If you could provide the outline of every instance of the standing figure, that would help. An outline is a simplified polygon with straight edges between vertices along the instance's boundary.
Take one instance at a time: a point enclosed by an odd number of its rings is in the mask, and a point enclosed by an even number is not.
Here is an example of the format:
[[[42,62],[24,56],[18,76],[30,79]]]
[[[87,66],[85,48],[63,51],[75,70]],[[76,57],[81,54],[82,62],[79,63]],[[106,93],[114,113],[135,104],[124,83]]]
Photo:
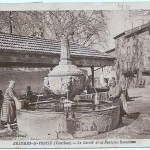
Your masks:
[[[2,94],[2,90],[0,90],[0,116],[1,114],[2,106],[4,98]],[[0,119],[0,127],[1,125],[1,117]]]
[[[126,101],[129,101],[130,97],[129,99],[128,89],[128,85],[126,77],[123,75],[122,75],[120,79],[120,83],[121,87],[126,99]]]
[[[44,91],[46,95],[46,96],[50,97],[51,96],[51,92],[50,88],[49,81],[48,77],[44,77],[44,83],[43,81]]]
[[[16,120],[16,103],[18,100],[15,95],[14,89],[15,85],[15,81],[11,80],[10,82],[9,80],[9,85],[4,95],[4,101],[2,109],[2,117],[3,121],[7,122],[8,130],[11,131],[12,131],[12,126],[11,128],[12,123],[14,123],[15,118]]]
[[[112,99],[115,105],[120,107],[120,124],[122,124],[122,117],[127,114],[127,110],[128,112],[127,107],[126,101],[123,91],[122,93],[122,89],[121,86],[117,85],[115,80],[113,78],[110,82],[110,88],[108,94],[110,99]]]
[[[102,88],[107,89],[109,88],[108,81],[108,79],[106,78],[104,78],[104,83]]]
[[[26,99],[30,101],[32,101],[33,92],[31,91],[31,87],[29,85],[27,88],[26,95]]]

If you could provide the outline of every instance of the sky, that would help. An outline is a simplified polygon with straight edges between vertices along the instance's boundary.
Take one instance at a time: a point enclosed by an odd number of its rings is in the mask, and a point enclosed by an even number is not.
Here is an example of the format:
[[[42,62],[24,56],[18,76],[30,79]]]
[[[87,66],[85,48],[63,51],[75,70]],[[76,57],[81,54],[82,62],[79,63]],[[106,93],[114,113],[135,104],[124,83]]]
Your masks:
[[[132,20],[134,19],[130,20],[128,19],[129,17],[129,11],[115,10],[114,11],[110,11],[110,15],[109,16],[110,20],[108,26],[108,30],[109,28],[110,35],[108,39],[108,50],[109,50],[115,47],[115,40],[113,38],[117,35],[127,30],[129,30],[135,27],[142,25],[143,23],[143,21],[140,20],[142,19]],[[144,22],[144,23],[147,23],[147,21]]]
[[[108,41],[108,50],[114,48],[115,46],[115,42],[114,37],[119,34],[131,28],[132,28],[132,23],[130,27],[130,24],[127,24],[127,21],[125,21],[125,17],[128,17],[128,13],[129,15],[128,11],[113,10],[115,11],[110,11],[110,15],[108,16],[110,19],[109,24],[108,22],[108,27],[110,35],[109,34]]]

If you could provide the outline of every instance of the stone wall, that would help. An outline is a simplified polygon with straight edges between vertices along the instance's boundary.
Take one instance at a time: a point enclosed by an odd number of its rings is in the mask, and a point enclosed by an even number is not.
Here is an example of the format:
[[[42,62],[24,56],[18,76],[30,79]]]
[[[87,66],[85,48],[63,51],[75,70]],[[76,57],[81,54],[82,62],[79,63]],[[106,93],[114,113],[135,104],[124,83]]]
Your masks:
[[[111,106],[105,108],[101,107],[99,110],[93,111],[80,111],[74,112],[75,114],[75,118],[72,118],[72,116],[70,112],[68,118],[66,118],[66,112],[57,112],[41,111],[37,111],[21,110],[17,111],[17,118],[18,128],[20,132],[21,133],[27,135],[28,139],[44,139],[42,140],[48,139],[46,140],[59,139],[82,138],[88,136],[96,135],[100,133],[109,131],[117,128],[119,124],[120,108],[121,107],[115,106]]]
[[[32,90],[32,91],[39,92],[42,87],[43,83],[43,78],[47,75],[49,71],[48,69],[42,70],[39,69],[39,71],[34,69],[33,71],[29,70],[27,73],[27,71],[19,70],[21,69],[17,69],[13,70],[15,69],[4,68],[0,68],[0,88],[3,92],[3,93],[5,92],[10,80],[15,80],[16,82],[15,92],[16,91],[18,93],[24,94],[26,90],[27,86],[31,86]]]

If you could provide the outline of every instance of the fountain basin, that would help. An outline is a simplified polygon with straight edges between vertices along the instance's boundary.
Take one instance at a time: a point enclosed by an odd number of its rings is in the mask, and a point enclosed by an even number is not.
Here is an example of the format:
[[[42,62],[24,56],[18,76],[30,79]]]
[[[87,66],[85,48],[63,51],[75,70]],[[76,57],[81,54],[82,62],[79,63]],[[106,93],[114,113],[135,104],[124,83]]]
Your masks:
[[[119,123],[120,108],[117,106],[108,106],[104,107],[100,107],[93,110],[86,110],[74,112],[74,118],[71,111],[69,114],[67,119],[66,116],[66,112],[53,112],[46,110],[42,111],[38,110],[33,111],[29,110],[18,110],[17,113],[17,120],[18,128],[20,132],[27,135],[29,139],[64,139],[75,138],[79,138],[87,136],[96,135],[102,132],[104,132],[112,130],[118,127]]]
[[[65,132],[67,131],[66,126],[66,117],[63,112],[58,112],[40,111],[34,111],[26,110],[22,109],[17,111],[17,120],[18,130],[23,134],[27,135],[29,139],[57,139],[58,137],[59,132]]]
[[[116,106],[110,106],[112,107],[103,108],[99,108],[93,111],[80,111],[75,113],[75,119],[67,119],[67,132],[73,134],[75,138],[76,137],[78,138],[95,135],[112,130],[118,127],[119,123],[120,108]]]

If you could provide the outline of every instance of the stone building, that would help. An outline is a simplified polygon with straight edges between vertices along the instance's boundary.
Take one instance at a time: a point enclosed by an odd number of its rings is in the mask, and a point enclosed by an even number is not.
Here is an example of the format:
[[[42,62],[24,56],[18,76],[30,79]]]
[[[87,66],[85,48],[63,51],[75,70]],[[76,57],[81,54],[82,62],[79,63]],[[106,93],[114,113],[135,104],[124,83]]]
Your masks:
[[[95,81],[96,85],[101,86],[103,85],[104,79],[105,78],[109,79],[113,77],[114,77],[119,81],[120,81],[122,76],[125,76],[126,80],[126,84],[127,83],[129,87],[140,87],[149,86],[150,84],[150,33],[150,23],[146,23],[148,24],[145,24],[124,32],[114,37],[115,41],[115,48],[104,52],[116,58],[115,62],[115,66],[103,66],[96,71],[95,76]]]
[[[128,85],[134,87],[141,87],[150,85],[150,39],[150,21],[149,23],[139,26],[130,30],[124,32],[114,37],[115,41],[115,47],[116,63],[115,67],[116,69],[117,79],[120,80],[120,78],[122,75],[126,75],[125,76],[128,81]]]

